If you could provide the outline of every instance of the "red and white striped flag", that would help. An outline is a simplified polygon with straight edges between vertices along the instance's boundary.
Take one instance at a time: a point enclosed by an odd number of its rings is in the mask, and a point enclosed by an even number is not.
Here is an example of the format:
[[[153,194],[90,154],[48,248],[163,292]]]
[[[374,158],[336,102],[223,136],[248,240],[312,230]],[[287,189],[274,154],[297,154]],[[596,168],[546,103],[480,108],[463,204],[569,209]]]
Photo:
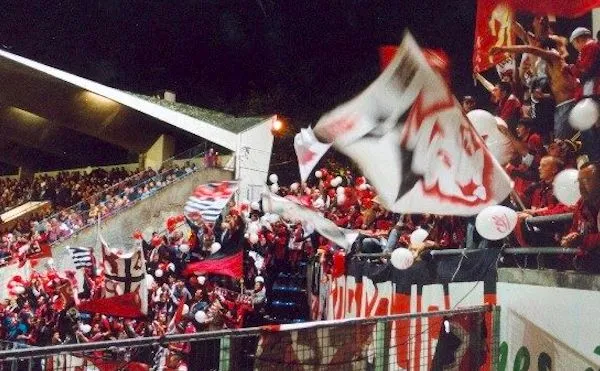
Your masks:
[[[239,185],[239,181],[222,181],[201,185],[195,188],[193,194],[186,203],[184,210],[185,214],[191,218],[189,219],[195,220],[194,216],[200,215],[205,222],[214,223],[222,212],[224,208],[233,195],[237,190]]]

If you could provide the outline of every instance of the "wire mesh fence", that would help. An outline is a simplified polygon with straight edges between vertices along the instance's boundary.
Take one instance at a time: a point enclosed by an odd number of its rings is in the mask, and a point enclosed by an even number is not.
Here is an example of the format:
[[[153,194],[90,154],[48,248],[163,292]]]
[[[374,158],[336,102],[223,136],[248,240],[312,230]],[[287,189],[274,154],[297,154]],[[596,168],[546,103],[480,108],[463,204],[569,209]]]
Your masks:
[[[5,344],[0,352],[0,371],[9,370],[72,371],[103,370],[299,370],[491,370],[496,363],[498,345],[499,307],[480,306],[446,311],[397,315],[372,318],[314,322],[286,325],[277,325],[243,329],[168,335],[161,337],[134,338],[92,343],[68,344],[45,347],[23,347],[16,343]]]

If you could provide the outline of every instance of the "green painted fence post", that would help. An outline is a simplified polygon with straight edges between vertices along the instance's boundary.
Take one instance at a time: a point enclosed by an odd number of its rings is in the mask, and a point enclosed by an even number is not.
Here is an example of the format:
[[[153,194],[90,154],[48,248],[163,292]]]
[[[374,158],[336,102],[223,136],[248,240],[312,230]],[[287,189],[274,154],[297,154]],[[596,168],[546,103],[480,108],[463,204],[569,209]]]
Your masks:
[[[231,366],[231,354],[230,350],[231,340],[230,336],[225,336],[221,338],[220,343],[219,367],[219,371],[229,371]]]
[[[500,306],[495,305],[492,309],[493,336],[491,345],[492,351],[492,370],[498,371],[500,366],[499,358],[500,354],[499,355],[500,337],[500,329],[501,321],[500,316],[501,310]]]
[[[388,326],[388,322],[381,320],[379,320],[376,325],[375,334],[375,371],[387,371],[389,364],[389,345]]]

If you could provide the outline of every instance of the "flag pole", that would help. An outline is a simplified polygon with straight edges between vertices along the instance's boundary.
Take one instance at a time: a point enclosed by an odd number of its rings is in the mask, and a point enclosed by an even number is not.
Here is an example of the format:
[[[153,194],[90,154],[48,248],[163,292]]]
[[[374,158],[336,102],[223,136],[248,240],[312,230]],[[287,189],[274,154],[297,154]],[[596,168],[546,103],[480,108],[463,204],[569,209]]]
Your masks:
[[[522,200],[515,190],[511,190],[511,196],[513,199],[521,209],[521,211],[526,209],[526,208]]]

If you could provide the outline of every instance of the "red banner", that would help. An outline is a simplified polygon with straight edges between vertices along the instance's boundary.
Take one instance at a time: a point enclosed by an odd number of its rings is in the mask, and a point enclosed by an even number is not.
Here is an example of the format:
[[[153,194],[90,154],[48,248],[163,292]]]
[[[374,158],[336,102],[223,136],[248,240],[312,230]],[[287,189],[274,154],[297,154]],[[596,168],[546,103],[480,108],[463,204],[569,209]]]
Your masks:
[[[203,274],[211,273],[224,275],[239,279],[243,277],[243,251],[239,250],[236,254],[218,259],[208,259],[193,263],[187,265],[184,271],[184,275],[191,275],[197,272]]]
[[[572,18],[578,17],[590,12],[593,8],[600,7],[600,0],[550,0],[542,1],[520,0],[510,0],[514,9],[525,12],[537,15],[541,15],[552,14],[558,16]]]
[[[506,46],[514,44],[515,38],[513,31],[513,22],[516,11],[520,12],[538,15],[552,14],[556,16],[572,18],[581,16],[589,12],[596,7],[600,7],[600,0],[552,0],[542,1],[520,0],[478,0],[477,8],[473,64],[474,72],[482,72],[506,60],[509,55],[500,53],[493,56],[488,55],[490,48],[494,46]]]
[[[501,2],[497,0],[479,0],[477,6],[475,37],[473,60],[473,67],[475,72],[479,72],[484,71],[502,62],[509,57],[508,55],[499,53],[490,57],[489,50],[494,46],[506,46],[514,44],[515,37],[512,24],[514,17],[514,12],[512,7],[505,2]]]
[[[137,291],[127,293],[127,294],[85,301],[80,302],[78,309],[83,312],[99,313],[127,318],[135,318],[142,317],[145,315],[141,310],[140,296]]]

